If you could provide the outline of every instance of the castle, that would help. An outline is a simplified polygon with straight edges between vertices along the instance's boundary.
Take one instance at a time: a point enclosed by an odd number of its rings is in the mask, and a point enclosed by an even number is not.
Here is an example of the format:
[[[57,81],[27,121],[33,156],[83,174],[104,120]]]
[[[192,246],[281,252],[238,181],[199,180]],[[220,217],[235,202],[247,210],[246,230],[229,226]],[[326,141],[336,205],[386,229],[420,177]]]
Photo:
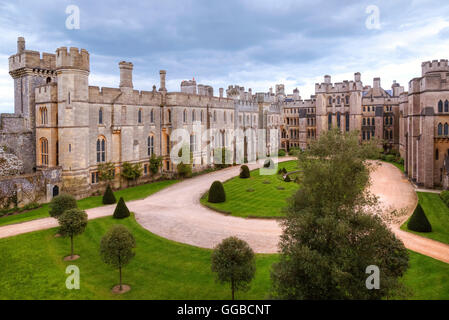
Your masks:
[[[14,114],[2,114],[0,118],[0,146],[19,157],[23,164],[23,174],[39,178],[44,199],[48,200],[62,189],[79,197],[86,196],[99,189],[98,165],[106,162],[114,164],[115,185],[121,184],[120,173],[123,163],[142,163],[144,170],[141,180],[149,179],[148,161],[153,154],[162,156],[162,172],[169,174],[176,170],[176,165],[171,162],[170,153],[173,143],[169,137],[174,130],[182,128],[190,132],[190,150],[193,155],[193,169],[198,170],[209,164],[213,151],[196,148],[195,126],[214,130],[218,133],[207,141],[214,147],[225,147],[235,151],[235,141],[226,132],[238,129],[245,131],[260,129],[266,131],[267,139],[255,143],[270,145],[269,130],[277,128],[279,145],[281,149],[304,148],[324,131],[335,128],[345,131],[359,130],[361,141],[368,141],[375,137],[384,140],[384,148],[398,150],[405,161],[405,168],[409,177],[418,184],[427,187],[448,186],[449,157],[449,85],[446,81],[449,71],[448,60],[426,62],[422,64],[422,77],[410,80],[408,93],[396,82],[388,90],[382,89],[380,78],[375,78],[372,86],[363,86],[360,73],[354,73],[354,79],[332,84],[330,76],[326,75],[323,83],[315,84],[315,94],[304,101],[296,88],[292,94],[286,94],[282,84],[275,85],[275,91],[254,93],[239,86],[229,86],[224,97],[223,87],[215,97],[212,86],[197,84],[195,80],[182,81],[179,92],[168,92],[165,85],[167,72],[161,69],[159,88],[153,87],[151,91],[133,90],[133,63],[123,61],[119,63],[120,81],[118,88],[112,88],[89,86],[90,60],[86,49],[59,47],[54,54],[26,50],[24,38],[18,37],[17,52],[9,58],[9,70],[14,82]],[[0,185],[26,190],[19,177],[0,177]]]

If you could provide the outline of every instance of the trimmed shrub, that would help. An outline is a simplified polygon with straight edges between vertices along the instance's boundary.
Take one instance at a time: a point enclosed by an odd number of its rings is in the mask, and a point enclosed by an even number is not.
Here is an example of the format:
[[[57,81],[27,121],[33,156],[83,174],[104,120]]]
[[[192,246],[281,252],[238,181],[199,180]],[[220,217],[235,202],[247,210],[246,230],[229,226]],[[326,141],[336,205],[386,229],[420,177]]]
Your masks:
[[[117,202],[111,187],[108,185],[105,191],[102,199],[102,203],[105,204],[113,204]]]
[[[286,151],[282,149],[278,151],[278,156],[281,157],[286,156]]]
[[[418,232],[431,232],[432,228],[430,223],[427,218],[420,204],[418,204],[418,205],[410,219],[407,226],[410,230]]]
[[[245,179],[245,178],[249,178],[250,176],[250,172],[248,166],[244,165],[242,165],[241,168],[240,174],[240,178]]]
[[[223,185],[220,181],[214,181],[209,189],[208,202],[215,203],[219,203],[224,202],[226,201],[226,197]]]
[[[49,205],[49,213],[51,217],[57,218],[63,214],[66,211],[70,209],[74,209],[78,208],[76,201],[74,197],[68,194],[64,193],[61,194],[53,198]]]
[[[116,219],[120,219],[125,218],[130,216],[130,214],[129,210],[126,205],[124,200],[121,196],[113,214],[113,217]]]

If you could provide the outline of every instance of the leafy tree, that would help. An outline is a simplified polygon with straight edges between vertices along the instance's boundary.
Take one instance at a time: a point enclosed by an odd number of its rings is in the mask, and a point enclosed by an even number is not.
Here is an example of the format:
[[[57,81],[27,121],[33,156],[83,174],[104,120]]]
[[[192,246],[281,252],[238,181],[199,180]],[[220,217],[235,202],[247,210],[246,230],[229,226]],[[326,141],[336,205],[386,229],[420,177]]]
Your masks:
[[[230,237],[225,239],[219,244],[215,248],[212,254],[212,272],[216,272],[216,278],[219,283],[230,283],[232,295],[232,300],[234,300],[235,295],[235,291],[240,290],[244,291],[249,289],[249,284],[254,277],[256,269],[255,263],[254,252],[246,242],[235,237]]]
[[[115,225],[102,237],[100,245],[100,254],[104,262],[114,267],[119,269],[120,284],[120,292],[122,289],[122,268],[133,258],[135,254],[133,250],[136,245],[135,240],[133,236],[125,226],[121,225]]]
[[[99,179],[100,181],[104,181],[111,182],[115,177],[115,168],[114,164],[110,162],[105,162],[107,163],[101,163],[98,165]]]
[[[142,174],[142,166],[140,163],[132,164],[128,162],[124,162],[122,166],[122,170],[121,175],[127,180],[136,182],[136,181]]]
[[[130,214],[129,210],[126,205],[124,200],[123,197],[120,197],[119,201],[114,211],[113,216],[116,219],[122,219],[130,216]]]
[[[241,167],[240,174],[240,178],[245,179],[250,177],[250,173],[249,169],[247,165],[242,165]]]
[[[425,214],[424,211],[419,203],[418,202],[418,206],[416,208],[407,225],[408,229],[418,232],[432,232],[432,227]]]
[[[74,250],[73,241],[74,236],[78,235],[83,233],[87,227],[88,217],[85,211],[76,208],[67,210],[59,217],[58,221],[60,226],[59,230],[59,234],[64,237],[70,237],[71,243],[71,258],[73,259]]]
[[[49,213],[51,217],[57,218],[63,214],[66,210],[78,208],[76,200],[74,197],[66,193],[63,193],[53,198],[49,204]]]
[[[215,203],[219,203],[224,202],[226,201],[226,197],[225,192],[223,185],[220,181],[214,181],[211,186],[209,190],[208,198],[208,202]]]
[[[112,190],[111,185],[110,187],[109,183],[105,191],[102,199],[102,203],[105,204],[112,204],[116,203],[116,199]]]
[[[149,166],[150,171],[153,175],[158,173],[160,169],[162,166],[162,158],[161,156],[157,156],[153,153],[150,158],[149,163],[150,163]]]
[[[358,132],[344,133],[337,131],[329,131],[311,144],[309,149],[299,154],[299,166],[302,171],[301,186],[289,202],[286,217],[281,223],[283,228],[280,244],[280,261],[272,266],[272,297],[283,299],[378,299],[402,293],[403,288],[399,280],[408,267],[408,254],[402,242],[395,237],[379,216],[380,211],[376,197],[369,193],[370,172],[374,167],[365,161],[373,152],[374,144],[359,144]],[[366,289],[366,268],[370,265],[377,265],[380,271],[380,290],[370,290]]]

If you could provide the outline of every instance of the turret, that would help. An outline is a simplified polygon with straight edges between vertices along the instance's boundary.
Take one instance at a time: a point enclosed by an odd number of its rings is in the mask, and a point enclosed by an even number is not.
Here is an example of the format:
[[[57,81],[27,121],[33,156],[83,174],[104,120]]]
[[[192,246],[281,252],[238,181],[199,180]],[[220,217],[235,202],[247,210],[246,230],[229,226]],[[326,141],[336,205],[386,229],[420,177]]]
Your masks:
[[[119,64],[120,74],[120,88],[133,88],[132,74],[133,68],[133,64],[130,62],[121,61]]]
[[[167,91],[166,88],[166,71],[164,70],[160,70],[160,87],[159,91]]]
[[[433,60],[432,62],[428,61],[422,63],[422,76],[426,75],[427,74],[437,72],[449,72],[449,64],[447,59],[443,59],[439,60]]]

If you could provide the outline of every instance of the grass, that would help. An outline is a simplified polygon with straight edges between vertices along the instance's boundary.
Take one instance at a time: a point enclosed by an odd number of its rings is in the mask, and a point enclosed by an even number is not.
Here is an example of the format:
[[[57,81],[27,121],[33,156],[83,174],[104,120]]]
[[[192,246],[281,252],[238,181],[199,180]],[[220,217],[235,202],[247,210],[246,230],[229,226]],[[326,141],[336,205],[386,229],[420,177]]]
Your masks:
[[[230,299],[230,290],[228,286],[217,283],[210,269],[211,250],[204,249],[178,243],[159,237],[142,228],[132,217],[121,220],[115,220],[111,217],[101,218],[89,221],[88,226],[84,234],[75,238],[75,253],[81,255],[80,259],[70,262],[63,261],[63,257],[69,254],[70,246],[68,239],[54,237],[55,229],[35,232],[8,238],[0,239],[0,299]],[[449,299],[449,265],[410,251],[410,268],[403,278],[404,284],[409,287],[414,294],[411,299]],[[101,237],[112,225],[120,223],[126,226],[136,238],[136,256],[123,270],[124,282],[132,287],[131,291],[122,295],[111,294],[111,288],[118,283],[118,271],[103,263],[99,255],[99,245]],[[256,275],[248,292],[237,292],[236,299],[264,299],[269,298],[271,265],[277,261],[277,255],[268,255],[256,254]],[[66,290],[65,283],[68,276],[65,272],[67,265],[77,265],[80,271],[80,290]]]
[[[208,194],[206,193],[201,200],[202,204],[218,211],[241,217],[253,217],[274,218],[283,217],[282,208],[286,206],[286,199],[291,196],[299,185],[294,182],[284,182],[281,175],[260,175],[258,169],[251,171],[251,177],[247,179],[241,179],[237,177],[230,179],[223,184],[226,194],[226,201],[223,203],[209,203],[207,200]],[[278,168],[285,167],[288,172],[297,170],[297,161],[289,161],[280,163]],[[280,187],[284,188],[282,191]]]
[[[228,286],[215,283],[214,276],[210,269],[210,250],[198,248],[170,241],[157,236],[144,229],[131,217],[121,220],[115,220],[111,217],[90,220],[84,234],[75,238],[75,253],[81,256],[79,260],[65,262],[62,258],[70,253],[70,239],[54,238],[55,229],[35,232],[8,238],[0,239],[1,258],[0,263],[0,299],[230,299],[230,290]],[[111,226],[119,223],[125,225],[133,234],[136,239],[136,256],[123,270],[123,282],[133,287],[131,291],[122,295],[114,295],[110,292],[112,287],[118,283],[118,271],[103,263],[99,255],[99,244],[101,238]],[[265,299],[269,290],[269,268],[276,259],[276,255],[257,255],[257,273],[249,292],[238,292],[236,297],[240,299]],[[65,286],[67,275],[64,271],[68,265],[77,265],[80,270],[80,290],[68,290]]]
[[[131,187],[114,192],[117,202],[120,197],[123,197],[125,201],[129,201],[144,198],[164,188],[177,182],[177,180],[165,180]],[[24,222],[49,216],[48,211],[48,204],[45,204],[36,209],[21,213],[2,217],[0,217],[0,226]],[[84,210],[96,207],[103,206],[102,201],[102,196],[92,196],[77,201],[79,208]]]
[[[401,227],[401,229],[415,234],[448,244],[449,244],[449,209],[441,199],[439,195],[434,193],[417,192],[418,198],[421,205],[428,219],[432,226],[432,232],[428,233],[423,233],[411,231],[407,227],[408,219]]]

